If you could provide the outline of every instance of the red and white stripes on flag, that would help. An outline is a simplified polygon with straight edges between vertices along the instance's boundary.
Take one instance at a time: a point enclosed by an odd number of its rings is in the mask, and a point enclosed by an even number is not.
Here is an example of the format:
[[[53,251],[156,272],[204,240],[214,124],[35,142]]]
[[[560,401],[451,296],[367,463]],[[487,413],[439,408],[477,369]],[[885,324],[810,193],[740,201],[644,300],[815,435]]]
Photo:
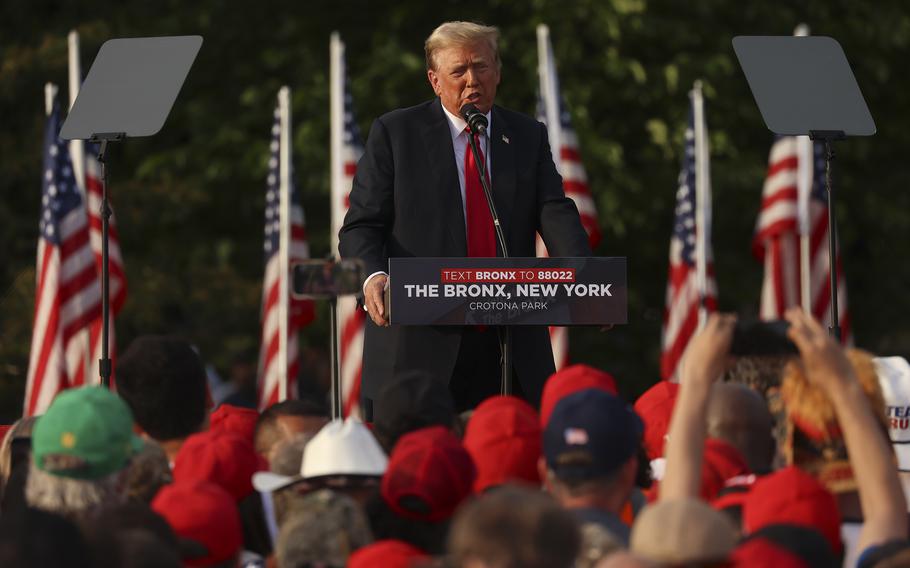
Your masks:
[[[59,105],[53,104],[45,131],[42,182],[42,200],[37,259],[37,280],[34,323],[23,414],[30,416],[43,413],[59,391],[74,385],[74,378],[80,370],[84,373],[85,357],[83,345],[74,339],[78,333],[101,315],[101,288],[90,243],[89,222],[80,192],[77,187],[68,145],[58,137],[61,122]],[[56,88],[48,84],[49,100],[55,96]]]
[[[805,136],[778,137],[771,147],[768,171],[763,188],[762,202],[753,243],[753,252],[765,265],[761,296],[760,317],[766,320],[781,319],[788,308],[800,306],[826,325],[830,325],[830,279],[828,211],[824,183],[825,164],[823,143],[814,143]],[[844,343],[851,340],[846,284],[838,250],[836,258],[838,285],[838,314]]]
[[[540,86],[539,90],[538,119],[547,125],[550,146],[553,150],[556,167],[563,179],[563,188],[567,197],[573,200],[579,212],[583,227],[587,233],[592,250],[598,245],[602,237],[598,223],[596,207],[588,186],[586,172],[581,159],[578,140],[571,122],[571,116],[560,93],[557,71],[549,36],[549,31],[547,25],[538,25],[537,30]],[[556,368],[558,370],[568,365],[569,359],[569,340],[567,328],[551,326],[549,330]],[[537,256],[542,257],[548,256],[543,240],[537,235]]]
[[[263,287],[261,320],[262,326],[258,373],[258,393],[260,410],[294,395],[298,367],[298,329],[314,320],[314,308],[311,301],[292,300],[289,293],[289,270],[291,262],[309,258],[309,249],[306,237],[304,213],[295,189],[290,143],[291,135],[290,90],[284,86],[279,93],[271,134],[269,164],[267,182],[264,234],[265,272]]]
[[[345,47],[336,31],[330,38],[331,124],[331,248],[333,252],[338,250],[338,234],[349,206],[349,196],[358,161],[363,153],[360,132],[353,114],[352,98],[349,92],[345,58]],[[339,349],[343,416],[359,415],[359,406],[365,319],[366,313],[358,307],[356,298],[351,296],[339,297],[337,302],[339,335]]]
[[[666,381],[676,376],[679,363],[691,338],[704,323],[708,312],[716,310],[717,291],[714,276],[711,242],[711,194],[709,153],[703,101],[700,85],[697,81],[690,94],[689,117],[685,137],[685,150],[679,180],[673,232],[671,238],[669,261],[669,273],[662,334],[661,375]]]

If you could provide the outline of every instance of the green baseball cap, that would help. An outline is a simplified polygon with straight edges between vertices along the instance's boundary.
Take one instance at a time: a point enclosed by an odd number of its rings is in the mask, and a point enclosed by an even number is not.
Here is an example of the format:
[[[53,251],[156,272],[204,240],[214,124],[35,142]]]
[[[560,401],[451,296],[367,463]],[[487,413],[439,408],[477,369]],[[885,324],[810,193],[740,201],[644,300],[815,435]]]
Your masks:
[[[143,446],[142,440],[133,434],[133,420],[129,408],[120,397],[101,387],[92,386],[65,390],[56,397],[44,415],[37,419],[32,436],[32,455],[36,467],[53,475],[79,479],[99,479],[123,468],[128,462]]]

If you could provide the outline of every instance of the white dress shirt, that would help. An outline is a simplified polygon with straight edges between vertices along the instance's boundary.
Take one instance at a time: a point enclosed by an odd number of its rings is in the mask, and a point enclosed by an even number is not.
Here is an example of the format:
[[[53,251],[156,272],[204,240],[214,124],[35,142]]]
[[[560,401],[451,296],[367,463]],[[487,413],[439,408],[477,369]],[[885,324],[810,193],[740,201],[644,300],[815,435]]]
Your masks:
[[[462,118],[451,113],[443,105],[443,109],[448,120],[452,137],[456,167],[458,172],[464,218],[466,223],[465,157],[469,139],[469,135],[466,130],[467,124]],[[489,149],[489,136],[485,135],[479,138],[479,144],[489,179],[492,179],[491,160]],[[488,123],[487,134],[492,129],[491,119],[491,112],[487,112],[485,116]]]

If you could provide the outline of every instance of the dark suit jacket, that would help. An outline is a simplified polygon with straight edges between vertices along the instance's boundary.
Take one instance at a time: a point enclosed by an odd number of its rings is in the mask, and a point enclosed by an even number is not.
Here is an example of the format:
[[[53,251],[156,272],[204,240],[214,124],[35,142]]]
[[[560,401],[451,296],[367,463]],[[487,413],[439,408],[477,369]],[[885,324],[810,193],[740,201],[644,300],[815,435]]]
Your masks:
[[[363,259],[367,275],[388,269],[388,257],[465,257],[467,250],[463,206],[448,119],[438,98],[413,107],[393,111],[374,121],[353,182],[349,209],[339,235],[341,257]],[[491,120],[492,189],[511,257],[535,257],[535,233],[540,232],[552,256],[591,256],[591,251],[574,202],[565,197],[560,177],[553,162],[544,125],[530,117],[494,105]],[[462,335],[462,327],[431,326],[427,327],[397,326],[378,328],[367,317],[362,378],[362,395],[373,400],[381,387],[398,369],[423,368],[447,382],[454,368]],[[537,405],[544,381],[555,370],[547,330],[539,327],[513,327],[513,365],[526,397]]]

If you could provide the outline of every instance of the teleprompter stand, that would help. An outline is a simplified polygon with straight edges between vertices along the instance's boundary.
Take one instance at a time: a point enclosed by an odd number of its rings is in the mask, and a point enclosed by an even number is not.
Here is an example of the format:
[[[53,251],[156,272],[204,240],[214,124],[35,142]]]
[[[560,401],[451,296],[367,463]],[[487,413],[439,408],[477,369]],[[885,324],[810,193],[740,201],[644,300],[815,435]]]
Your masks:
[[[829,332],[840,340],[841,332],[838,318],[835,209],[831,166],[834,156],[832,142],[851,136],[871,136],[877,129],[841,46],[834,38],[820,36],[738,36],[733,39],[733,47],[766,125],[775,134],[787,136],[807,135],[813,140],[823,142],[825,146],[826,178],[829,224],[830,311],[832,324]]]
[[[102,233],[102,351],[99,366],[102,386],[109,388],[112,367],[109,351],[109,263],[108,251],[110,207],[108,198],[109,182],[109,143],[121,141],[129,137],[152,136],[162,128],[201,46],[202,36],[178,36],[170,37],[112,39],[103,44],[59,135],[65,140],[80,139],[100,143],[98,158],[102,175],[102,201],[101,205]]]

